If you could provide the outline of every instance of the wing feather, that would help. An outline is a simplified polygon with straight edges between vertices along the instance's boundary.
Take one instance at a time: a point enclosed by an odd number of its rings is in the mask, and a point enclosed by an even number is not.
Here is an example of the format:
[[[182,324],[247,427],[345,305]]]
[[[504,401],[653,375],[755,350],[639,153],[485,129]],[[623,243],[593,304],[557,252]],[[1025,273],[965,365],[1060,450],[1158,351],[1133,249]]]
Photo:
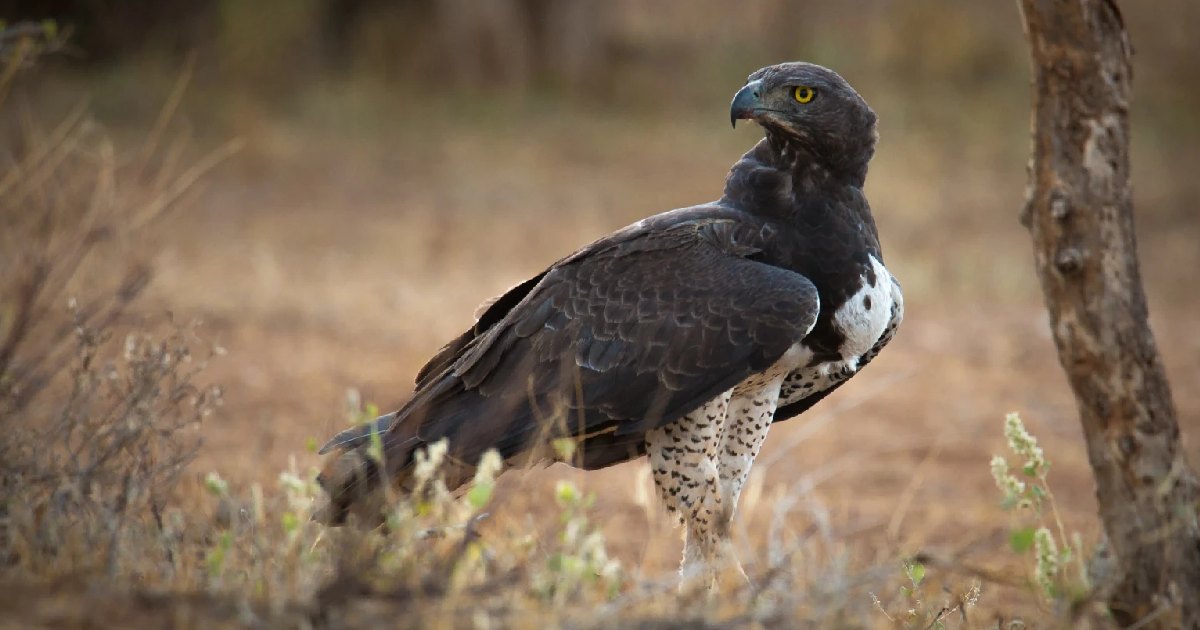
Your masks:
[[[571,256],[495,301],[474,328],[441,351],[422,372],[418,389],[385,436],[389,465],[405,466],[414,446],[448,437],[452,456],[473,463],[490,447],[508,458],[562,436],[582,439],[580,464],[593,469],[641,454],[643,433],[689,412],[754,373],[766,369],[811,330],[819,311],[818,291],[806,277],[747,257],[769,247],[770,232],[754,225],[740,226],[729,218],[691,217],[678,213],[622,231]]]

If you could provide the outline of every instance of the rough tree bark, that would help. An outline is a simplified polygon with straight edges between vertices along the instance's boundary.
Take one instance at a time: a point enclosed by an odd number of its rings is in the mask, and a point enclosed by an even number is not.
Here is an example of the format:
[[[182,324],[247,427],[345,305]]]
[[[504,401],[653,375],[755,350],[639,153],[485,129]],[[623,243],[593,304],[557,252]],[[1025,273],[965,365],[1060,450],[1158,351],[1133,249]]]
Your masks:
[[[1021,218],[1032,234],[1036,263],[1060,360],[1076,398],[1096,483],[1100,514],[1117,570],[1105,594],[1115,619],[1124,626],[1142,621],[1146,626],[1200,628],[1200,529],[1196,520],[1200,484],[1187,462],[1166,376],[1148,324],[1148,312],[1138,266],[1130,185],[1129,142],[1129,103],[1131,87],[1131,46],[1115,0],[1020,0],[1031,50],[1034,75],[1033,154],[1027,205]]]

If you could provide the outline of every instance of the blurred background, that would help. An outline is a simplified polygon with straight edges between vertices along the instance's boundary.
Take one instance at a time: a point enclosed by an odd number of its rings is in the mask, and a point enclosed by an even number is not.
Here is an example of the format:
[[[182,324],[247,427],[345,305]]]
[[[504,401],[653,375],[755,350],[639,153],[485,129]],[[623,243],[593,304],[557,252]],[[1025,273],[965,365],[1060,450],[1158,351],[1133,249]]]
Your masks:
[[[760,545],[774,490],[805,480],[837,535],[877,553],[942,547],[988,554],[1004,549],[1003,516],[988,470],[989,456],[1002,450],[1004,413],[1019,410],[1046,447],[1071,526],[1096,539],[1091,482],[1074,408],[1049,337],[1026,232],[1016,221],[1024,200],[1030,105],[1027,51],[1015,2],[893,1],[710,0],[158,0],[11,0],[0,4],[5,22],[50,20],[67,41],[13,81],[0,115],[0,174],[49,136],[86,101],[88,129],[105,139],[85,146],[85,156],[116,155],[117,170],[140,166],[105,193],[141,201],[171,178],[203,174],[149,229],[106,243],[68,290],[83,297],[133,264],[154,271],[139,301],[121,316],[129,326],[199,318],[201,335],[227,350],[204,374],[225,387],[225,405],[201,428],[204,444],[190,472],[218,471],[236,485],[272,480],[293,456],[303,468],[319,463],[310,446],[344,426],[347,390],[387,410],[404,401],[419,365],[443,343],[471,323],[474,306],[597,237],[647,215],[718,198],[727,168],[761,136],[756,126],[728,127],[728,102],[750,71],[783,60],[807,60],[831,67],[848,79],[880,115],[880,143],[867,183],[889,267],[905,287],[907,319],[897,338],[868,371],[804,417],[775,426],[739,520],[748,546]],[[1134,46],[1133,160],[1140,249],[1154,327],[1169,371],[1193,465],[1200,460],[1200,289],[1200,177],[1200,4],[1190,0],[1123,3]],[[508,480],[514,496],[566,475],[597,491],[612,546],[624,561],[651,571],[668,570],[677,563],[678,539],[662,515],[644,507],[650,480],[640,461],[587,476],[557,466]],[[517,503],[508,523],[537,528],[537,504]]]

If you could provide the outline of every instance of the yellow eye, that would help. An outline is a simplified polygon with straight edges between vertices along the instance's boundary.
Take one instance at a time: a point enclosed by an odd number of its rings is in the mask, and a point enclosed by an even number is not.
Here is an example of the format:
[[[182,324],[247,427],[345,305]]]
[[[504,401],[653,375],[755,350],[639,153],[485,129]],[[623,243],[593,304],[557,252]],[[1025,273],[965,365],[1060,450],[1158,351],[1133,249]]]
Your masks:
[[[794,88],[794,98],[799,102],[803,104],[811,102],[816,97],[816,91],[812,88],[808,86],[798,86]]]

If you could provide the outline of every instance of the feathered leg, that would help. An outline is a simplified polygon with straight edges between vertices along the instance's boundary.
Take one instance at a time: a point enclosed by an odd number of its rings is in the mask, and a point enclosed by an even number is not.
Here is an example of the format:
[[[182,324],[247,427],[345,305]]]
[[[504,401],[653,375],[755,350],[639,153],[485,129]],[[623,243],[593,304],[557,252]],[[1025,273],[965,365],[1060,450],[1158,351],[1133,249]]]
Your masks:
[[[732,520],[743,487],[749,475],[753,463],[760,451],[774,418],[784,375],[773,376],[764,374],[761,378],[752,378],[739,385],[733,392],[721,441],[719,461],[720,482],[728,518]]]
[[[722,510],[719,514],[719,521],[714,524],[716,530],[721,533],[720,550],[720,564],[729,568],[743,581],[749,581],[733,550],[729,534],[742,489],[748,477],[751,467],[761,448],[774,417],[784,375],[763,374],[758,377],[752,377],[735,388],[730,403],[719,450],[719,480]]]
[[[711,566],[719,557],[719,550],[725,532],[720,523],[726,522],[718,466],[722,433],[726,419],[731,393],[727,392],[704,406],[672,423],[649,432],[646,437],[646,444],[656,486],[669,512],[684,524],[684,550],[681,573],[685,579],[707,572],[712,577]]]

